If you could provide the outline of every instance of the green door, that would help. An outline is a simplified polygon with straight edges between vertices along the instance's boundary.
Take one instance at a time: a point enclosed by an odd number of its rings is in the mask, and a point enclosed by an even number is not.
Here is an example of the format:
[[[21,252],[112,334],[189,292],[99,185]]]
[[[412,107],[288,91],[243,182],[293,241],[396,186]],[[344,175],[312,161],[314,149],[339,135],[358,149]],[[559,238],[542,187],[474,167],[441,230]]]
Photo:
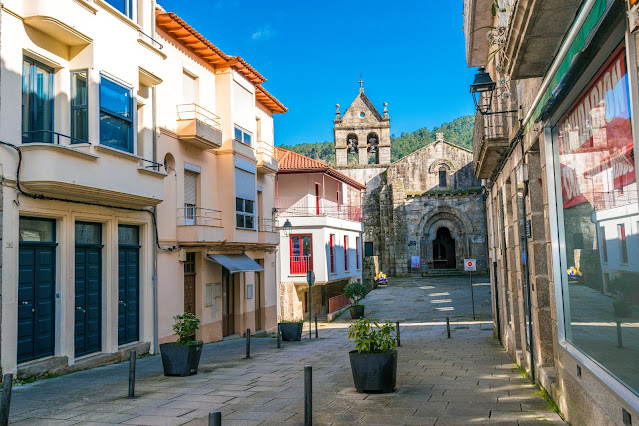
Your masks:
[[[100,351],[101,347],[101,297],[102,287],[101,283],[102,273],[101,267],[102,263],[101,224],[93,223],[77,222],[75,226],[76,239],[75,256],[75,333],[74,340],[76,357]]]
[[[19,247],[18,306],[17,362],[21,363],[44,357],[54,355],[55,319],[55,221],[44,219],[20,218],[19,233],[20,238]]]
[[[121,225],[118,228],[118,236],[119,248],[118,259],[119,281],[118,304],[118,345],[139,341],[139,227],[135,226]]]

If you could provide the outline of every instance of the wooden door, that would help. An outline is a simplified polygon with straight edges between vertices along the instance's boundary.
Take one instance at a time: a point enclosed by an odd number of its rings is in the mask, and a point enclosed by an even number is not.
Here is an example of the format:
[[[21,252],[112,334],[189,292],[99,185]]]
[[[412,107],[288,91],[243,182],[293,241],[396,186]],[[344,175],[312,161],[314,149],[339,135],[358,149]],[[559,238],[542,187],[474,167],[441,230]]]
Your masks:
[[[262,272],[258,271],[255,274],[255,283],[254,285],[255,289],[254,293],[255,307],[255,330],[262,330],[263,326],[261,318],[262,318],[262,300],[261,300],[263,292],[262,291]],[[261,265],[263,265],[263,260],[256,260]]]
[[[189,313],[196,314],[195,280],[196,276],[195,269],[195,252],[186,253],[186,260],[184,264],[184,313]]]
[[[233,275],[225,268],[223,268],[222,279],[223,293],[222,297],[223,319],[223,337],[228,336],[234,333],[234,282]]]

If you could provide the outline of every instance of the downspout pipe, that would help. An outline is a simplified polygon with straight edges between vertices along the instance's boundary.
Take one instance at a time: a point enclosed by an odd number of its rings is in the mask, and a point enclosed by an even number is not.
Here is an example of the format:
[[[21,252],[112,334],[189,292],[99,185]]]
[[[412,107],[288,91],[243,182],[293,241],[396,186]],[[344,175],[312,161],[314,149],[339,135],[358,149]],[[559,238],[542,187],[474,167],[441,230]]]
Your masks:
[[[158,293],[157,284],[158,264],[157,259],[158,236],[156,231],[155,236],[156,239],[152,253],[153,272],[153,276],[152,280],[153,284],[153,353],[158,354],[158,317],[157,313],[158,307]],[[153,161],[157,163],[157,107],[156,95],[157,93],[156,86],[152,86],[152,114],[153,120],[152,153]],[[154,216],[157,217],[157,207],[153,206],[152,208]]]

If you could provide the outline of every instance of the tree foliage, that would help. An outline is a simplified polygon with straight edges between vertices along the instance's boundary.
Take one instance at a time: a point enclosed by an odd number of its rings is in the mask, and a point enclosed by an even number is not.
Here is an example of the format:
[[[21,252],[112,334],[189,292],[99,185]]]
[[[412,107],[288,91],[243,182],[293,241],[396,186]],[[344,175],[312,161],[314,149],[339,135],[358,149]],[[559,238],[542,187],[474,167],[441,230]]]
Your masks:
[[[445,123],[430,130],[426,128],[419,129],[410,133],[401,132],[400,136],[391,135],[391,161],[396,161],[435,141],[436,137],[436,133],[444,133],[444,140],[468,149],[472,149],[472,139],[475,117],[471,115],[466,116],[462,116],[450,122]],[[326,142],[308,143],[296,145],[283,145],[280,147],[326,163],[332,166],[335,166],[335,159],[334,142]]]

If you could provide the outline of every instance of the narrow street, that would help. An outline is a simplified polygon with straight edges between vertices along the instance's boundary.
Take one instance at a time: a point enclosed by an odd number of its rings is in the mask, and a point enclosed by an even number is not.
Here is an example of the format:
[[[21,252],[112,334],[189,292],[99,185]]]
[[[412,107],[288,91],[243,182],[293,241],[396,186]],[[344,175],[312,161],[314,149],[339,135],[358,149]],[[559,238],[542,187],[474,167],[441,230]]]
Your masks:
[[[401,346],[399,352],[397,391],[392,394],[357,394],[353,387],[348,355],[353,346],[346,337],[346,329],[351,321],[347,312],[333,323],[320,325],[320,339],[309,339],[306,326],[303,342],[283,342],[281,350],[276,348],[276,341],[273,337],[252,338],[252,359],[244,359],[244,339],[237,338],[205,346],[199,373],[187,378],[163,377],[160,357],[154,355],[137,361],[136,399],[127,399],[128,362],[14,387],[10,421],[15,424],[41,425],[102,424],[174,425],[206,425],[206,417],[210,411],[222,411],[224,425],[302,424],[304,419],[303,369],[305,365],[313,365],[313,424],[460,425],[481,423],[500,424],[545,424],[562,422],[516,367],[510,358],[492,336],[490,317],[490,289],[488,284],[477,283],[474,288],[477,320],[473,322],[468,278],[451,277],[447,278],[414,278],[392,281],[390,286],[372,291],[363,301],[366,306],[366,316],[401,322]],[[446,338],[445,316],[451,317],[451,339]]]

